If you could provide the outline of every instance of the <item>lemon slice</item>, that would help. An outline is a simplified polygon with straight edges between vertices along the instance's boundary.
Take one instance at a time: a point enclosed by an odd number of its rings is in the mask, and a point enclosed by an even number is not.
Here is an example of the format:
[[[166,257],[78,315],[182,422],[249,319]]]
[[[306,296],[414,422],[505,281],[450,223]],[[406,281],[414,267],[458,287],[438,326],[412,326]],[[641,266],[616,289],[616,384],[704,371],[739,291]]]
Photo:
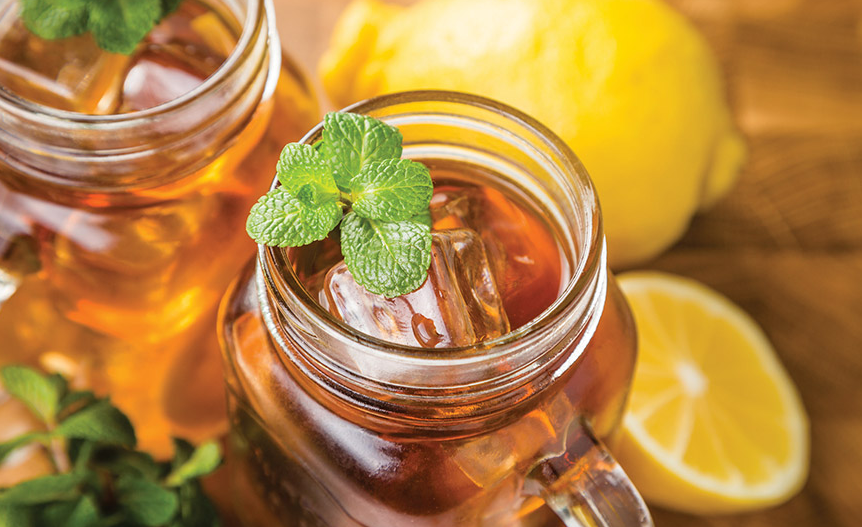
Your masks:
[[[749,316],[722,295],[692,280],[653,271],[623,274],[618,280],[634,312],[640,339],[639,355],[630,401],[616,455],[638,489],[650,503],[697,514],[740,512],[784,502],[799,490],[807,477],[809,449],[808,420],[797,392],[763,332]]]

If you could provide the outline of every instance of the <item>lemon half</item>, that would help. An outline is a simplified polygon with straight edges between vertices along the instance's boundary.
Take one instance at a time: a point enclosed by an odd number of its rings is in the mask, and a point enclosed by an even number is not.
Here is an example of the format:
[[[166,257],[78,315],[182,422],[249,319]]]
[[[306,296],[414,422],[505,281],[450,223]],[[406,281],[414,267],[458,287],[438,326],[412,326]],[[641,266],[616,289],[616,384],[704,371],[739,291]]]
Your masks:
[[[640,339],[639,356],[630,401],[616,455],[644,497],[651,503],[686,512],[701,514],[737,512],[770,506],[787,500],[803,486],[808,471],[809,445],[808,420],[797,391],[763,332],[747,314],[720,294],[692,280],[655,272],[640,272],[621,275],[619,282],[634,312]]]

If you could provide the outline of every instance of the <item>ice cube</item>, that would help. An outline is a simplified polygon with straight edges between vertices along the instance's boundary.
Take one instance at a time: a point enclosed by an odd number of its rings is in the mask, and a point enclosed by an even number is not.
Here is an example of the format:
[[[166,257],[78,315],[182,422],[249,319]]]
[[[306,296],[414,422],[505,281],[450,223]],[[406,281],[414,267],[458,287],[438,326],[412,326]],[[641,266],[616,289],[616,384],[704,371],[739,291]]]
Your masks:
[[[183,5],[176,15],[167,18],[151,31],[127,72],[123,84],[120,112],[129,112],[151,108],[175,99],[193,90],[218,69],[235,45],[237,37],[215,13],[209,12],[196,16],[190,6]]]
[[[86,35],[51,41],[42,39],[32,34],[17,17],[6,16],[0,24],[0,85],[26,99],[42,104],[65,110],[94,114],[112,113],[116,107],[122,81],[122,74],[130,60],[128,56],[108,53],[99,49],[92,37]]]
[[[321,303],[334,315],[355,329],[382,340],[404,345],[432,348],[465,346],[500,336],[509,331],[509,325],[482,242],[474,231],[467,229],[457,229],[433,233],[432,254],[428,278],[416,291],[391,299],[370,293],[357,284],[343,262],[336,265],[327,273],[320,296]]]
[[[131,56],[104,52],[89,34],[52,41],[39,38],[31,33],[17,16],[7,15],[0,20],[0,85],[26,99],[60,109],[90,114],[112,114],[147,109],[177,98],[198,86],[222,64],[237,40],[235,32],[213,12],[199,13],[185,3],[177,12],[157,25]]]
[[[537,316],[555,300],[559,294],[564,273],[558,244],[550,230],[538,217],[491,187],[441,187],[436,189],[431,204],[431,211],[434,229],[468,228],[477,232],[483,241],[502,301],[510,323],[513,328],[522,326]]]
[[[204,72],[197,71],[188,62],[173,54],[169,48],[153,47],[140,54],[126,75],[123,85],[120,112],[129,112],[147,109],[163,104],[179,97],[200,85],[207,76]]]

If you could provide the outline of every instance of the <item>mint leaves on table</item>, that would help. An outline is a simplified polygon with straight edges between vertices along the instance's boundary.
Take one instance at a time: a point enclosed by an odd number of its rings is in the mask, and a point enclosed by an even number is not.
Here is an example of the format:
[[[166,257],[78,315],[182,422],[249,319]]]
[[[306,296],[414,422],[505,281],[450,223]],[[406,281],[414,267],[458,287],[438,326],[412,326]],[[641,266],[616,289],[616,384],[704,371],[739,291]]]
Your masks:
[[[137,45],[158,22],[177,8],[181,0],[19,0],[21,4],[21,16],[27,28],[39,37],[51,40],[74,36],[90,32],[100,47],[108,52],[131,54]]]
[[[293,143],[284,148],[277,167],[277,175],[280,185],[259,199],[251,210],[247,223],[247,232],[258,243],[278,247],[297,247],[323,239],[340,224],[341,248],[347,267],[357,282],[371,292],[392,298],[413,291],[425,281],[430,264],[431,244],[429,206],[433,190],[429,169],[421,163],[401,158],[403,138],[397,129],[371,117],[341,112],[333,112],[325,115],[321,141],[313,145]]]
[[[9,366],[0,370],[0,380],[8,393],[22,402],[42,421],[52,424],[60,405],[61,394],[63,390],[64,382],[59,376],[47,377],[36,371],[29,368]]]
[[[171,462],[157,462],[148,454],[135,449],[136,439],[134,428],[128,418],[107,399],[94,396],[91,392],[70,390],[64,379],[58,375],[48,376],[26,366],[6,366],[0,370],[0,380],[7,393],[26,405],[44,424],[43,430],[26,433],[0,444],[0,462],[20,448],[35,444],[49,454],[57,472],[25,481],[10,488],[0,489],[0,527],[213,527],[219,524],[217,513],[202,489],[198,478],[215,470],[221,462],[221,452],[217,443],[210,441],[196,447],[181,439],[174,439],[175,455]]]

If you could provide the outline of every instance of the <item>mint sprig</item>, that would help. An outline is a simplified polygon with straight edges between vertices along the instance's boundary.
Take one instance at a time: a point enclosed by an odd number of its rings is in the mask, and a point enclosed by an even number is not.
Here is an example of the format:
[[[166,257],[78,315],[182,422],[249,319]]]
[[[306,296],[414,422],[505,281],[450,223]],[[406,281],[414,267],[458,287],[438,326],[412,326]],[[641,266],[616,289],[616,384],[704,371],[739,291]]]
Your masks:
[[[400,158],[402,151],[402,136],[399,130],[376,119],[361,115],[343,112],[330,112],[324,118],[324,126],[322,134],[322,143],[319,148],[331,167],[337,185],[345,192],[350,192],[352,188],[351,180],[367,163]]]
[[[297,247],[323,239],[340,223],[341,233],[341,249],[347,266],[356,281],[370,292],[391,298],[411,292],[425,281],[430,264],[431,240],[429,206],[433,191],[429,169],[421,163],[401,158],[402,136],[398,129],[371,117],[335,111],[325,116],[321,141],[312,146],[294,143],[284,148],[277,166],[277,175],[280,185],[259,199],[251,210],[247,223],[247,232],[257,243],[277,247]]]
[[[21,17],[28,29],[39,37],[51,40],[70,37],[90,32],[100,47],[105,50],[114,53],[131,54],[137,45],[158,22],[177,8],[181,0],[19,0],[21,4]]]
[[[424,204],[426,211],[432,195],[432,186],[427,184],[429,177],[429,171],[424,165],[405,159],[389,159],[365,164],[351,181],[351,194],[356,196],[353,202],[353,210],[359,215],[366,218],[398,221],[408,219],[422,211],[417,209],[416,204]]]
[[[30,368],[22,366],[8,366],[0,370],[0,380],[8,393],[23,402],[40,420],[51,423],[58,410],[62,394],[66,389],[65,383],[58,377],[47,377]]]
[[[296,197],[283,187],[279,187],[260,198],[251,211],[247,223],[247,230],[258,243],[277,247],[300,246],[325,238],[330,231],[337,226],[342,216],[342,211],[337,201],[333,200],[316,206],[308,203],[313,198],[301,189],[297,194],[304,197]]]
[[[431,242],[430,229],[427,225],[411,221],[388,222],[362,217],[355,210],[344,217],[341,226],[341,245],[345,263],[356,281],[367,289],[390,298],[415,290],[424,282],[430,262],[431,252]]]
[[[43,430],[26,433],[0,444],[0,461],[22,447],[35,444],[49,454],[57,469],[55,473],[24,481],[10,488],[0,488],[0,526],[29,527],[212,527],[220,524],[215,509],[204,493],[197,478],[213,471],[222,461],[218,444],[211,441],[195,447],[183,440],[175,439],[175,456],[172,462],[157,462],[148,454],[134,449],[136,442],[134,430],[128,418],[107,399],[95,397],[91,392],[71,391],[61,376],[47,376],[26,366],[6,366],[0,370],[4,390],[25,404],[43,423]]]
[[[277,176],[283,188],[290,193],[306,202],[306,204],[316,206],[324,203],[337,201],[339,197],[339,190],[332,175],[330,167],[323,155],[313,146],[296,143],[285,145],[277,166]]]

